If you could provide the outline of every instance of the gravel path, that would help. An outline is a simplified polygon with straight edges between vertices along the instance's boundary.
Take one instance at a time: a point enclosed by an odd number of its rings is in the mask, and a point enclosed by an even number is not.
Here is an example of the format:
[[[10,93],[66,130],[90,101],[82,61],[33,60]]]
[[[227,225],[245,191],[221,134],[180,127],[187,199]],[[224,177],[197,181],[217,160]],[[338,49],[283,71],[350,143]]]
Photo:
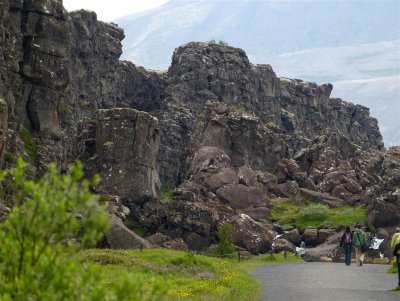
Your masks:
[[[253,271],[252,275],[261,281],[263,288],[263,295],[262,300],[277,301],[369,301],[400,301],[400,297],[395,296],[390,290],[396,287],[397,283],[397,275],[390,275],[386,273],[389,265],[363,265],[363,267],[356,267],[355,265],[345,266],[345,264],[321,263],[303,263],[295,263],[276,265],[267,265],[258,267]]]

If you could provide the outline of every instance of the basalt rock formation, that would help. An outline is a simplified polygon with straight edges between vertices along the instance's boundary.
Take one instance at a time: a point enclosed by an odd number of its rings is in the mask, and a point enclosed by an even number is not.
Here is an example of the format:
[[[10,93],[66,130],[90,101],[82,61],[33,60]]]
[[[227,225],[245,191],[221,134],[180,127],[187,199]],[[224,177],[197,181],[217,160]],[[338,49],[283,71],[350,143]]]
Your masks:
[[[122,223],[145,232],[154,245],[202,250],[217,242],[217,231],[226,221],[233,224],[232,240],[236,246],[255,254],[270,251],[278,227],[265,222],[271,209],[271,200],[279,198],[324,203],[331,207],[360,204],[367,205],[370,224],[389,230],[400,223],[400,151],[396,148],[384,150],[376,119],[369,116],[368,108],[330,97],[332,84],[321,85],[276,76],[270,65],[253,65],[242,49],[207,43],[189,43],[176,49],[168,72],[149,71],[130,62],[119,61],[124,33],[117,25],[98,22],[95,13],[84,11],[67,13],[58,0],[0,0],[0,150],[2,169],[11,166],[17,156],[24,156],[30,163],[31,176],[40,176],[53,160],[63,169],[77,157],[84,162],[88,176],[98,173],[103,178],[94,191],[112,198],[119,197],[130,213],[113,218],[115,237],[107,236],[108,246],[138,246],[140,241]],[[279,242],[281,248],[293,249],[293,244],[299,246],[301,237],[311,246],[330,241],[331,229],[312,229],[300,232],[296,229]],[[172,201],[161,197],[161,183],[174,187]],[[131,241],[129,245],[119,244],[123,241]]]

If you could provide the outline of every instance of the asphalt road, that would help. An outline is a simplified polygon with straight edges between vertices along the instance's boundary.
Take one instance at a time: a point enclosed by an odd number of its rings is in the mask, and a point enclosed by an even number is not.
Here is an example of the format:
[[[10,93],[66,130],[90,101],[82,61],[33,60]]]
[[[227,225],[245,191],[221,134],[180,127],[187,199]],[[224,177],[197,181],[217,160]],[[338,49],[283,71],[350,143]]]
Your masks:
[[[275,301],[367,301],[400,301],[400,297],[396,296],[390,290],[394,289],[397,285],[397,275],[390,275],[386,273],[389,265],[371,265],[365,264],[361,267],[356,267],[355,265],[347,266],[337,263],[310,263],[302,262],[300,263],[295,263],[275,265],[267,265],[258,267],[253,271],[252,275],[261,281],[263,288],[263,295],[262,300]]]

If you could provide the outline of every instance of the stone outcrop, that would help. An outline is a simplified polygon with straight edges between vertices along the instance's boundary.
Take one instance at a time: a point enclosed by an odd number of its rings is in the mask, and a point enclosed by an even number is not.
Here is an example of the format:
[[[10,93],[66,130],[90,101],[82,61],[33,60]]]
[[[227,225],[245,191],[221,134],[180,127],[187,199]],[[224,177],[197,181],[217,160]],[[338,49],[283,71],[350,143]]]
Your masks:
[[[174,145],[174,153],[180,160],[180,164],[165,165],[159,172],[162,179],[174,180],[168,172],[179,170],[178,175],[183,168],[186,157],[185,148],[188,142],[187,138],[194,129],[194,123],[185,123],[186,118],[197,117],[208,100],[215,100],[241,108],[261,118],[269,126],[277,128],[290,135],[287,139],[289,151],[293,154],[308,145],[309,140],[322,133],[328,128],[333,129],[345,137],[349,138],[363,149],[381,149],[383,145],[381,136],[378,129],[376,119],[369,117],[369,112],[367,108],[342,101],[343,100],[329,98],[332,88],[330,84],[321,86],[299,80],[279,79],[269,65],[254,65],[250,63],[246,55],[241,49],[205,43],[190,43],[176,49],[173,55],[172,64],[169,70],[166,91],[166,107],[174,107],[178,106],[190,109],[190,113],[186,112],[182,121],[182,114],[176,114],[175,110],[166,110],[165,118],[175,125],[177,134],[184,129],[184,143],[180,144],[167,136],[162,136],[161,149],[169,149]],[[175,183],[182,179],[176,177]]]
[[[112,217],[111,226],[109,230],[105,236],[105,240],[106,246],[115,249],[122,249],[143,248],[151,248],[153,245],[143,238],[136,234],[125,226],[121,219],[117,217]]]
[[[156,245],[173,248],[202,250],[217,242],[218,229],[227,221],[235,225],[231,239],[239,249],[244,248],[255,254],[266,252],[271,249],[276,232],[283,232],[281,227],[264,224],[271,210],[271,199],[292,199],[299,203],[306,201],[326,204],[331,207],[360,204],[367,205],[370,224],[388,229],[400,224],[400,149],[384,150],[376,119],[370,117],[367,108],[330,97],[332,84],[319,85],[298,80],[277,77],[270,65],[253,65],[242,49],[208,43],[190,43],[177,48],[173,54],[171,66],[167,72],[148,71],[129,62],[119,61],[124,33],[117,25],[98,21],[95,13],[82,10],[71,13],[66,12],[60,0],[1,0],[0,7],[0,154],[3,169],[11,166],[18,155],[30,162],[29,175],[40,176],[53,160],[65,171],[67,164],[78,158],[84,162],[89,176],[98,173],[103,177],[95,191],[118,196],[129,210],[118,211],[117,215],[127,220],[130,226],[141,228],[148,234],[160,233],[169,239]],[[322,244],[319,252],[309,250],[309,258],[330,256],[335,244],[331,229],[306,229],[301,237],[310,247]],[[115,218],[108,245],[116,247],[138,246],[139,238]],[[302,243],[299,231],[295,228],[279,241],[282,249],[292,249]],[[160,195],[160,178],[162,183],[174,187],[173,200],[163,200]]]
[[[95,189],[99,194],[114,194],[119,196],[124,200],[126,204],[132,202],[141,202],[158,198],[160,194],[160,184],[157,170],[156,161],[159,144],[159,132],[157,119],[146,113],[128,108],[117,108],[106,110],[99,110],[96,122],[97,124],[95,132],[95,149],[93,157],[86,162],[91,175],[98,174],[102,177]]]

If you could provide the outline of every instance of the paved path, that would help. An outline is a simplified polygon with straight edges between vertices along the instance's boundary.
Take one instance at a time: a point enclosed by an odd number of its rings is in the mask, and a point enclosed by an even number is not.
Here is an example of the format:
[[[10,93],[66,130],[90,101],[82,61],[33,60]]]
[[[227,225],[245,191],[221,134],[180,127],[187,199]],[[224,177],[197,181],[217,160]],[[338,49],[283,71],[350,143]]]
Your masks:
[[[262,300],[275,301],[387,301],[400,301],[400,297],[394,295],[390,290],[397,286],[397,275],[390,275],[386,273],[389,266],[385,265],[369,265],[365,264],[363,267],[347,266],[343,264],[323,263],[303,263],[295,263],[276,265],[268,265],[257,267],[251,275],[255,277],[261,281],[263,288],[263,295]]]

